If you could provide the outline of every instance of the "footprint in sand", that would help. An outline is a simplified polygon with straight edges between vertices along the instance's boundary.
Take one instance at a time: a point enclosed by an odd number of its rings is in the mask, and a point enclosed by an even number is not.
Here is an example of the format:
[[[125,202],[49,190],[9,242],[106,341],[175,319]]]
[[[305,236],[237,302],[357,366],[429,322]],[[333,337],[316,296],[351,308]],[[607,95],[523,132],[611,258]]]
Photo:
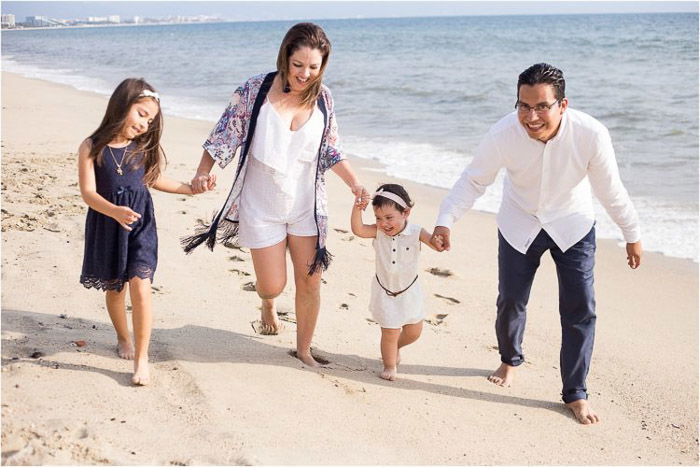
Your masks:
[[[245,260],[239,256],[238,255],[234,255],[234,256],[229,257],[229,260],[236,262],[244,262]]]
[[[252,328],[256,334],[263,335],[276,335],[280,334],[285,331],[286,331],[286,327],[283,323],[279,323],[276,331],[271,325],[267,325],[263,324],[261,320],[255,320],[250,322]]]
[[[431,325],[436,326],[440,325],[443,321],[448,315],[449,314],[434,314],[430,315],[424,319],[425,322]]]
[[[230,269],[229,272],[233,272],[239,274],[237,275],[247,276],[245,277],[252,275],[249,273],[238,269],[232,268],[234,269]]]
[[[247,291],[256,291],[256,287],[254,282],[250,282],[246,283],[241,286],[242,290]]]
[[[339,233],[347,234],[348,232],[347,230],[336,228],[333,229],[333,230]]]
[[[447,269],[443,269],[436,267],[432,267],[425,270],[427,271],[434,275],[436,275],[442,277],[448,277],[453,275],[454,273]]]
[[[435,293],[434,296],[438,298],[441,298],[448,301],[450,303],[456,304],[461,303],[460,301],[456,299],[451,297],[445,296]]]
[[[324,358],[319,356],[315,351],[314,353],[314,349],[311,349],[311,353],[313,358],[320,364],[323,366],[327,365],[331,363],[330,361]],[[287,353],[294,358],[298,358],[295,350],[291,350]]]

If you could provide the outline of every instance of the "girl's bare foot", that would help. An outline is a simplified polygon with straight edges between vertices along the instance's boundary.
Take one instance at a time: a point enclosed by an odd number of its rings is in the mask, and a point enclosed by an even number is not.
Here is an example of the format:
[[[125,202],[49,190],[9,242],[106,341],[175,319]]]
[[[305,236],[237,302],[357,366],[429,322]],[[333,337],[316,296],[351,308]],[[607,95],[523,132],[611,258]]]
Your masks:
[[[296,353],[296,357],[308,366],[315,368],[317,368],[321,367],[321,364],[315,360],[310,352],[302,353],[298,351]]]
[[[133,360],[135,355],[133,346],[129,340],[125,340],[123,341],[118,339],[117,350],[118,356],[123,359],[129,360]]]
[[[150,375],[148,361],[147,359],[140,359],[135,361],[134,366],[134,373],[132,377],[132,382],[134,385],[143,386],[150,384]]]
[[[382,372],[381,371],[380,377],[386,380],[393,381],[396,379],[396,375],[397,371],[396,367],[390,368],[386,368],[386,366]]]
[[[497,385],[506,387],[510,387],[514,377],[516,367],[502,363],[501,364],[498,369],[491,374],[488,378],[489,381]]]
[[[585,425],[598,423],[600,420],[596,413],[592,409],[590,405],[586,399],[581,399],[565,404],[572,412],[575,417],[580,423]]]
[[[268,335],[278,335],[280,328],[280,323],[277,316],[275,303],[274,300],[263,300],[261,308],[261,334]]]

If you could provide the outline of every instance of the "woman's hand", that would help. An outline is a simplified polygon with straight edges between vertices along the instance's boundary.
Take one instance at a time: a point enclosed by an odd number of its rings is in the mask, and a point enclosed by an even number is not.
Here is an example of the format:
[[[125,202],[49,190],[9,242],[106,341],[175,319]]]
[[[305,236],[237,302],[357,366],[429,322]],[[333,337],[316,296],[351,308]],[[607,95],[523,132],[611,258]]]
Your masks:
[[[213,190],[216,185],[216,175],[206,173],[198,172],[193,178],[190,183],[192,188],[192,194],[199,194],[204,192]]]
[[[358,183],[351,187],[352,192],[355,198],[355,204],[363,210],[369,205],[370,196],[366,189],[362,185]]]
[[[124,229],[128,231],[132,231],[132,228],[128,226],[142,217],[140,214],[134,211],[127,206],[116,206],[113,213],[111,217],[117,221]]]

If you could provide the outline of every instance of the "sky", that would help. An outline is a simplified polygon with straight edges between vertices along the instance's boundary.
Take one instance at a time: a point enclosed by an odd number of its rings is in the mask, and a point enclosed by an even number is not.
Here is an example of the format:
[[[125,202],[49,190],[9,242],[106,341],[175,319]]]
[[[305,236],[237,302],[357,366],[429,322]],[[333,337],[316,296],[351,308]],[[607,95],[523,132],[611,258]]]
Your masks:
[[[698,1],[479,1],[282,1],[274,2],[252,1],[235,2],[229,1],[185,1],[181,2],[163,1],[98,1],[84,2],[46,1],[42,2],[24,1],[3,1],[0,5],[2,14],[14,14],[17,21],[24,21],[26,16],[40,15],[60,19],[83,18],[90,16],[120,15],[125,18],[136,16],[151,17],[199,15],[216,16],[227,20],[238,21],[307,19],[443,16],[521,14],[637,13],[644,12],[698,12]]]

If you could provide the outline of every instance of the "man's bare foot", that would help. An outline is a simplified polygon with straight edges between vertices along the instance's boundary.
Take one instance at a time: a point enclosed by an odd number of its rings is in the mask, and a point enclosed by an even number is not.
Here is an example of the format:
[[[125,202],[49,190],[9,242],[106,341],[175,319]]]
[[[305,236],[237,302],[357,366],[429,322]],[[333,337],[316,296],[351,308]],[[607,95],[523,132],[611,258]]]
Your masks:
[[[380,374],[380,377],[386,380],[393,381],[396,379],[397,370],[396,367],[390,368],[386,368],[386,366]]]
[[[124,341],[118,340],[117,349],[118,356],[123,359],[132,360],[134,359],[134,349],[130,341]]]
[[[280,328],[280,323],[277,316],[276,307],[274,301],[270,300],[263,300],[261,308],[261,334],[266,335],[278,335]]]
[[[315,368],[317,368],[322,367],[320,363],[316,361],[310,352],[306,353],[302,353],[298,351],[296,353],[296,357],[308,366]]]
[[[506,387],[510,387],[513,380],[516,368],[515,366],[508,365],[502,362],[498,369],[493,372],[488,378],[489,381],[497,385]]]
[[[148,361],[147,359],[139,359],[134,362],[134,373],[131,380],[134,385],[143,386],[150,384],[150,375]]]
[[[585,425],[598,423],[600,420],[598,416],[592,409],[589,403],[586,399],[581,399],[565,404],[572,412],[575,417],[580,423]]]

